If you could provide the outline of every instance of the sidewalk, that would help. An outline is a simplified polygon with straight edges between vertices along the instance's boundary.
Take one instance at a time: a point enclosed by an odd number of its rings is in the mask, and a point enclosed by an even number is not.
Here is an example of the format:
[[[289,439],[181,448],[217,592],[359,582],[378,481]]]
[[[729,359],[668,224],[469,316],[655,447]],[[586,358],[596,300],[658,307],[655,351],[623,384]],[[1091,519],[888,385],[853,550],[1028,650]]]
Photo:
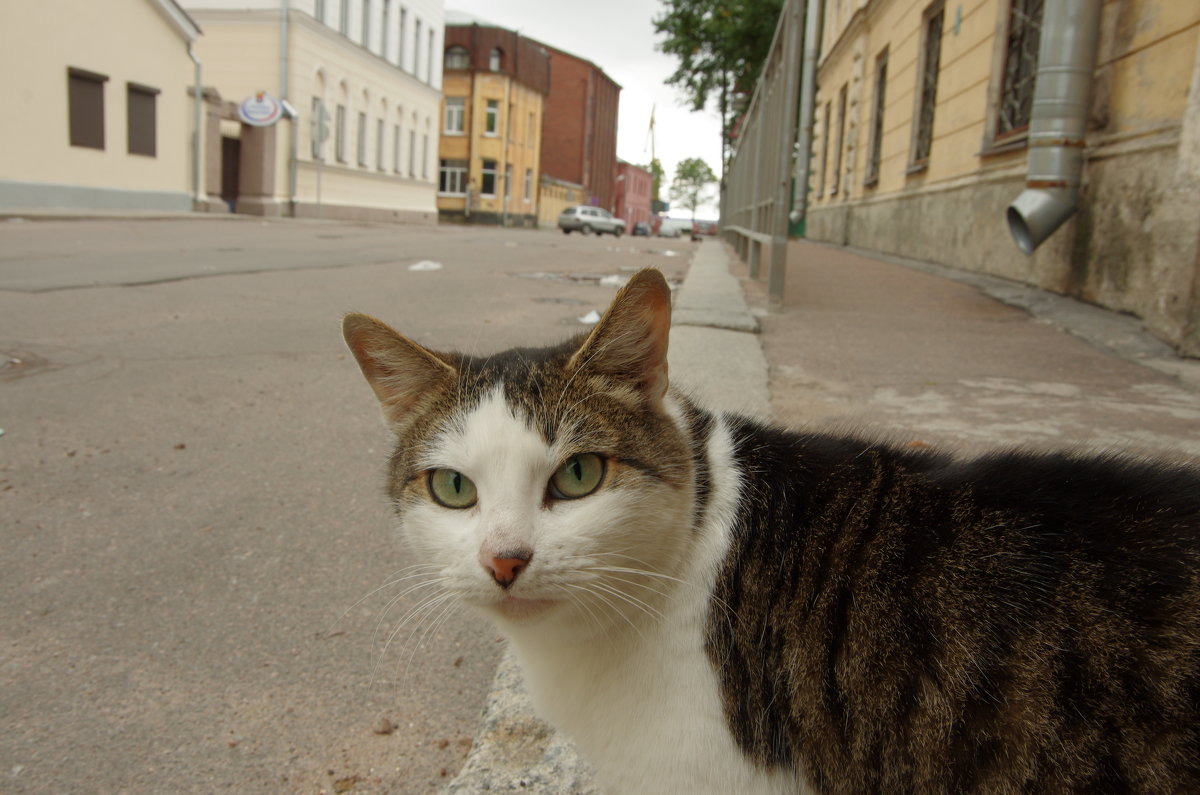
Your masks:
[[[767,314],[765,280],[755,281],[719,240],[708,240],[699,249],[676,299],[671,342],[671,374],[709,406],[776,418],[783,424],[870,433],[915,446],[937,445],[965,452],[1015,445],[1048,448],[1118,448],[1200,462],[1200,361],[1182,359],[1141,329],[1137,320],[1004,280],[803,241],[790,243],[784,308]],[[477,739],[463,770],[445,793],[508,792],[598,794],[588,771],[569,744],[535,717],[510,654],[501,663]]]

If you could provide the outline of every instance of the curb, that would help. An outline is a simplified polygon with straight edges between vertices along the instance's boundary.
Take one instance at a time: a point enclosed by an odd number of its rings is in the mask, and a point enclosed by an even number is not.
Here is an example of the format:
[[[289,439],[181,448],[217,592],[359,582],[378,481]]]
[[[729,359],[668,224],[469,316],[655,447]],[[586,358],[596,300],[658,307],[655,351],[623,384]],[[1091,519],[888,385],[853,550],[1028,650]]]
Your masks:
[[[707,241],[697,248],[684,281],[675,298],[668,361],[673,381],[677,376],[683,390],[705,406],[766,418],[770,415],[767,364],[757,337],[758,322],[748,309],[739,283],[729,270],[729,252],[720,241]],[[513,653],[508,648],[500,662],[472,748],[459,774],[442,791],[442,795],[464,795],[483,792],[519,792],[543,795],[600,795],[592,771],[569,741],[536,716]]]

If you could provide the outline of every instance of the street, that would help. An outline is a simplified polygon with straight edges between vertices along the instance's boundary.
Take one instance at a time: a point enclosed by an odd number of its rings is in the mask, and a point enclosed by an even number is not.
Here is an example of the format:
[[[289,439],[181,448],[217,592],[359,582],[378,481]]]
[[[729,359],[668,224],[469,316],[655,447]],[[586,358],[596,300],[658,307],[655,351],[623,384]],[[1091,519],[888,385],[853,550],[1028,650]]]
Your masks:
[[[651,265],[678,279],[685,271],[692,242],[487,229],[199,218],[184,220],[0,220],[0,495],[4,553],[0,558],[0,715],[0,790],[7,792],[430,792],[456,773],[466,755],[500,651],[496,633],[469,614],[422,613],[403,579],[408,560],[392,535],[382,489],[388,442],[373,395],[340,341],[340,316],[350,309],[374,314],[429,346],[484,353],[517,344],[541,344],[583,331],[579,317],[604,308],[616,290],[598,277]]]

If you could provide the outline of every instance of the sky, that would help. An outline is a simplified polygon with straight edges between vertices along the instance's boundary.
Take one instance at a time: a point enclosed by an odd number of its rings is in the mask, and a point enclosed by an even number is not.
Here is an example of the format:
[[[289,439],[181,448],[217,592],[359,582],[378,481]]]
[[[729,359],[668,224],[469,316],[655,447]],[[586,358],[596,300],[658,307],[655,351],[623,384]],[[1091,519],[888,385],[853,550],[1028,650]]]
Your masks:
[[[446,9],[461,12],[500,27],[504,27],[594,63],[621,86],[618,125],[617,157],[644,166],[652,159],[648,133],[652,108],[655,121],[655,152],[665,171],[661,198],[669,202],[668,190],[679,160],[700,157],[719,175],[721,158],[720,123],[717,111],[712,109],[692,113],[684,103],[680,91],[664,82],[677,66],[677,60],[655,49],[662,36],[655,34],[652,19],[663,12],[658,0],[611,0],[595,3],[566,3],[547,0],[446,0]],[[716,219],[716,187],[709,189],[713,199],[697,209],[697,218]],[[690,218],[690,212],[673,206],[669,217]]]

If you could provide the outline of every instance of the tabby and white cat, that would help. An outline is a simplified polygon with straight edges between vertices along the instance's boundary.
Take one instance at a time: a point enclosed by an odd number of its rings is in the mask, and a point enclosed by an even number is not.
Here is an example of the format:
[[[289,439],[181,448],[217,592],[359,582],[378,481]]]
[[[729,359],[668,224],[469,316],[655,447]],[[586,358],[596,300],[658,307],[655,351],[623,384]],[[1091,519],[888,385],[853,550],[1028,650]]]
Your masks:
[[[512,641],[538,710],[578,743],[609,793],[978,792],[1200,792],[1200,471],[1122,458],[1001,453],[967,461],[838,435],[791,432],[700,408],[667,386],[670,290],[657,270],[636,274],[591,333],[551,348],[514,350],[485,358],[430,351],[363,314],[346,316],[343,331],[397,438],[387,483],[403,537],[445,593],[487,614]]]

